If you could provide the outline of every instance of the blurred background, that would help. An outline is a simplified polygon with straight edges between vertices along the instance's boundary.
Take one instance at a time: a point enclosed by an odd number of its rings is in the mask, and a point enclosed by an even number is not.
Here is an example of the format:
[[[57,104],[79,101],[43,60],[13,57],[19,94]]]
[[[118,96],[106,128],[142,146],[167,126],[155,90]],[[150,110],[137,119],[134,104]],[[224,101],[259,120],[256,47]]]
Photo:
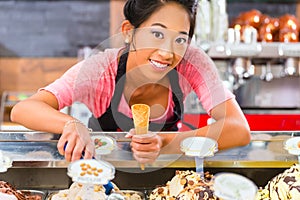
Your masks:
[[[299,36],[300,2],[296,0],[249,0],[245,1],[231,0],[199,0],[196,33],[193,44],[204,50],[215,61],[225,85],[234,92],[250,124],[252,130],[300,130],[300,85],[299,72],[300,66],[299,59],[300,53]],[[54,0],[0,0],[0,87],[1,101],[0,118],[3,130],[5,124],[11,125],[9,117],[9,113],[13,105],[20,100],[26,98],[38,89],[53,81],[74,64],[89,55],[92,49],[97,48],[115,47],[120,45],[122,41],[106,41],[111,36],[119,33],[121,23],[123,19],[122,10],[125,0],[72,1]],[[204,112],[196,96],[192,93],[185,103],[185,120],[197,126],[202,126],[211,121]],[[85,122],[90,115],[89,111],[81,103],[77,103],[63,111],[71,113]],[[179,125],[182,130],[188,129],[183,125]],[[105,46],[100,45],[105,40]]]

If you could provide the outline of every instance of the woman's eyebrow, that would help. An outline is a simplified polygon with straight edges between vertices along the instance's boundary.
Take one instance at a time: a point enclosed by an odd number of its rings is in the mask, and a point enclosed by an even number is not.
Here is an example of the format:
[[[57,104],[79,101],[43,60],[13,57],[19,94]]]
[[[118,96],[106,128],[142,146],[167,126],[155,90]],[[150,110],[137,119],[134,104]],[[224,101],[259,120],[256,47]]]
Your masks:
[[[166,29],[168,28],[163,24],[159,23],[154,23],[150,26],[159,26]],[[183,34],[188,35],[188,33],[184,31],[179,31],[180,34]]]

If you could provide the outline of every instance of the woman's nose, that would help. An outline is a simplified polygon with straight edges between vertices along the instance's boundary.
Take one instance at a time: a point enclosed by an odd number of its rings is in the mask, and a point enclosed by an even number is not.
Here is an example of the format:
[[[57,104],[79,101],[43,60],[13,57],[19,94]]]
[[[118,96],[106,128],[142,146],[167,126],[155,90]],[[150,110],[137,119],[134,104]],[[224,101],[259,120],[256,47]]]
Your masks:
[[[174,57],[174,53],[172,49],[173,48],[169,46],[167,49],[164,45],[164,47],[159,49],[158,51],[160,56],[166,59],[170,59]]]

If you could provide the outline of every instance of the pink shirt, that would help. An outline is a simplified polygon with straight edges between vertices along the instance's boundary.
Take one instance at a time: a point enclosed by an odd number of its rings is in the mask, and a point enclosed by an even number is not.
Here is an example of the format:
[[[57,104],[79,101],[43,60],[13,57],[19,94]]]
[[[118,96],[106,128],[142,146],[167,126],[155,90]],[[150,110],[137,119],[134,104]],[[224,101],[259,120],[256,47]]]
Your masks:
[[[107,108],[109,107],[115,86],[115,81],[118,65],[118,54],[121,49],[108,49],[103,52],[96,53],[84,61],[78,63],[72,67],[58,79],[44,88],[42,88],[54,94],[59,102],[59,109],[72,105],[73,102],[80,102],[85,104],[95,116],[97,118],[106,112]],[[204,109],[210,114],[211,109],[217,105],[235,96],[223,85],[221,78],[220,79],[215,65],[208,55],[200,49],[190,46],[187,51],[184,57],[177,67],[179,78],[179,84],[182,90],[185,99],[188,94],[192,91],[196,93]],[[119,106],[119,110],[128,116],[131,116],[130,108],[124,98],[122,98]],[[163,118],[174,115],[172,113],[174,105],[170,92],[169,99],[169,106]]]

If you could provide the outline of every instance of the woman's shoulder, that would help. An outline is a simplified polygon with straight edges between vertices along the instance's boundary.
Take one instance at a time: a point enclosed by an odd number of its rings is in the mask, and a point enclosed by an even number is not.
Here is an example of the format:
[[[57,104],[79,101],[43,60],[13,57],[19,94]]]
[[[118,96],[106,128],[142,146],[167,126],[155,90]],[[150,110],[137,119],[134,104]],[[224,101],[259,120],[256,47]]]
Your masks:
[[[199,47],[192,45],[191,45],[188,47],[183,59],[191,63],[195,63],[192,61],[196,61],[194,62],[199,63],[199,61],[211,60],[210,59],[210,58],[207,54],[206,52],[205,52]]]
[[[103,51],[100,51],[100,53],[104,54],[102,55],[109,57],[107,58],[115,59],[117,58],[119,54],[122,49],[123,48],[108,48]]]
[[[200,47],[190,46],[189,46],[182,60],[178,66],[178,70],[183,72],[184,73],[194,73],[193,70],[201,71],[205,69],[206,70],[214,70],[215,66],[214,62],[212,60]]]
[[[102,51],[98,50],[93,51],[93,52],[86,60],[87,64],[89,62],[99,64],[104,64],[109,65],[116,61],[117,61],[118,56],[120,49],[116,49],[114,48],[112,49],[106,49]]]
[[[187,51],[184,57],[180,63],[177,68],[179,73],[190,84],[191,84],[195,87],[200,84],[208,81],[212,81],[214,82],[218,80],[219,80],[216,66],[213,61],[200,47],[190,46],[187,50]]]
[[[92,54],[87,58],[80,63],[80,69],[78,70],[82,71],[85,76],[89,74],[93,76],[95,75],[99,76],[103,73],[107,71],[116,71],[118,58],[119,49],[106,49],[102,51],[94,50]]]

